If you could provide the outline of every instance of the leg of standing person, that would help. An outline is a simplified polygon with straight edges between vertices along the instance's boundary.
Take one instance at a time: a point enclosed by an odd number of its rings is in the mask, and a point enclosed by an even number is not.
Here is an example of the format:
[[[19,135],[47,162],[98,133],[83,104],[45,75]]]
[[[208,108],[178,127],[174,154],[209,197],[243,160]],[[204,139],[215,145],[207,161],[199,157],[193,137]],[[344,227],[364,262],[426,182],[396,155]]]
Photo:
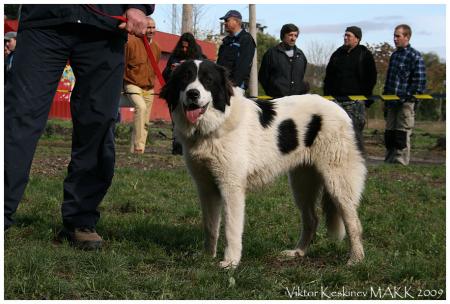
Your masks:
[[[414,103],[412,102],[404,102],[398,112],[396,134],[396,145],[397,153],[395,161],[403,165],[408,165],[410,160],[410,148],[411,146],[410,139],[414,125],[415,118]]]
[[[145,91],[143,93],[143,97],[145,101],[146,106],[145,121],[144,128],[144,132],[142,140],[143,141],[144,151],[145,151],[146,142],[147,140],[150,127],[150,117],[154,99],[154,91],[152,88],[151,90]]]
[[[146,103],[143,96],[143,90],[139,87],[135,85],[131,84],[125,84],[125,89],[128,94],[128,96],[134,107],[133,127],[130,148],[130,153],[136,153],[140,154],[144,153],[145,145],[142,145],[142,139],[144,136],[146,119],[145,121],[146,107]]]
[[[71,38],[62,34],[59,28],[40,28],[18,31],[18,41],[10,81],[5,91],[4,152],[4,224],[5,230],[14,222],[12,218],[22,198],[29,179],[29,174],[37,143],[45,127],[52,101],[70,52],[69,46]]]
[[[124,49],[125,39],[115,33],[104,31],[88,25],[74,25],[70,27],[78,40],[72,49],[71,62],[76,79],[76,83],[71,98],[71,109],[73,125],[72,150],[70,163],[68,167],[68,174],[64,182],[64,199],[61,210],[65,229],[70,230],[78,228],[95,228],[100,215],[97,208],[109,188],[114,174],[115,156],[114,128],[117,115],[124,70]],[[102,238],[92,243],[95,248],[99,247]]]
[[[389,163],[393,163],[396,153],[397,154],[395,141],[396,137],[395,135],[396,133],[395,131],[397,123],[398,107],[392,105],[386,104],[386,118],[385,135],[384,137],[386,150],[385,157],[385,162]]]

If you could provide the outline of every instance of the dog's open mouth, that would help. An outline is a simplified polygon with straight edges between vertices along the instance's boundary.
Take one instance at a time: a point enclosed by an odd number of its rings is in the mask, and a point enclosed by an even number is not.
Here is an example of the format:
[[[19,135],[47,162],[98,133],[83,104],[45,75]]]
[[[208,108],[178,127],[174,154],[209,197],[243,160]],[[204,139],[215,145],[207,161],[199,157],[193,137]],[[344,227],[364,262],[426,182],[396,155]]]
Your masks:
[[[188,106],[185,106],[185,113],[186,117],[190,123],[195,124],[201,115],[205,113],[209,103],[202,107],[192,104]]]

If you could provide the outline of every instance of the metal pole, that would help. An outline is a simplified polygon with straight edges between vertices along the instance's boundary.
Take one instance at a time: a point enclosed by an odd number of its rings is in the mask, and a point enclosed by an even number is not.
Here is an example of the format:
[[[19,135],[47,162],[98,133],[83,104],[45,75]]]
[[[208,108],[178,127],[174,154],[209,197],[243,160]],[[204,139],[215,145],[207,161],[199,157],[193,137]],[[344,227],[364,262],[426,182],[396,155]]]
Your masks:
[[[257,66],[257,51],[255,48],[255,55],[254,53],[252,68],[250,73],[249,88],[249,92],[250,96],[257,96],[258,94],[258,89]],[[254,4],[249,4],[249,31],[256,43],[257,40],[256,19],[256,5]]]
[[[177,6],[176,4],[172,4],[172,34],[177,34],[176,27],[177,27],[176,24],[178,19],[177,12]]]

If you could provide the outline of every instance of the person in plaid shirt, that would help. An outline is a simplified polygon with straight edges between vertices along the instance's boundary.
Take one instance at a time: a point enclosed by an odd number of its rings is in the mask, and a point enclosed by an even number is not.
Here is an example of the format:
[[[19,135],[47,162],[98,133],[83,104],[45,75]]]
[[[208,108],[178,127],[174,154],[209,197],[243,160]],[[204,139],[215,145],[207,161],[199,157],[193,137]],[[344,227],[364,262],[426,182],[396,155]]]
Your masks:
[[[390,94],[400,96],[400,101],[387,101],[385,105],[386,120],[385,143],[386,149],[385,162],[390,163],[397,163],[408,166],[410,158],[410,137],[414,126],[415,108],[414,97],[411,95],[423,93],[426,86],[426,76],[424,60],[419,52],[410,46],[409,42],[412,32],[410,27],[404,23],[395,27],[394,38],[396,49],[391,56],[383,94]]]

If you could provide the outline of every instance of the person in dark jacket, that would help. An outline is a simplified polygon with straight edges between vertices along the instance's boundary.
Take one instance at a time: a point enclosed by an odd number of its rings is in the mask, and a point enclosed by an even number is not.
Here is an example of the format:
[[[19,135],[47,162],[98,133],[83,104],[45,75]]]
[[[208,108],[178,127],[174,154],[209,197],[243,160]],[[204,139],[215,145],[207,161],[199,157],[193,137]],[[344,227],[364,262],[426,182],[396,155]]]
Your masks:
[[[63,228],[58,234],[58,240],[67,239],[71,245],[85,249],[96,249],[101,247],[103,240],[95,230],[100,214],[97,208],[111,184],[114,172],[115,153],[114,144],[114,129],[117,116],[124,69],[124,46],[128,33],[143,36],[146,30],[147,20],[146,15],[153,13],[154,5],[52,5],[22,5],[19,26],[17,46],[13,63],[11,77],[5,91],[4,192],[4,229],[8,229],[13,223],[13,216],[23,196],[29,177],[30,169],[38,140],[45,127],[55,91],[66,64],[69,59],[76,79],[70,102],[73,128],[71,160],[68,167],[68,173],[64,181],[64,193],[62,207]],[[106,15],[127,17],[128,22],[120,22]]]
[[[280,34],[281,43],[267,50],[263,57],[259,71],[258,78],[267,95],[275,98],[292,95],[299,95],[307,93],[308,89],[308,85],[304,82],[304,78],[307,66],[307,60],[304,54],[300,49],[296,47],[296,41],[299,34],[299,30],[297,26],[293,24],[285,24],[282,28]]]
[[[253,58],[255,53],[256,45],[252,36],[241,27],[242,16],[237,10],[229,10],[224,17],[219,18],[224,21],[225,30],[230,34],[224,38],[222,44],[219,49],[218,55],[217,64],[223,66],[229,70],[232,83],[245,91],[248,87]]]
[[[372,53],[364,46],[360,44],[362,36],[362,32],[360,28],[356,26],[351,26],[346,28],[344,36],[344,44],[333,53],[326,68],[326,75],[324,81],[324,95],[330,95],[336,98],[337,101],[351,117],[358,140],[362,145],[363,139],[363,131],[365,123],[365,106],[369,107],[372,101],[352,101],[346,96],[357,95],[371,96],[374,87],[376,83],[377,73],[374,59]]]
[[[5,45],[5,49],[7,52],[7,54],[4,59],[4,84],[6,84],[7,80],[8,80],[12,65],[12,63],[14,58],[14,54],[17,41],[16,39],[17,33],[15,32],[7,32],[4,36]]]
[[[206,59],[206,56],[202,52],[201,46],[197,43],[193,34],[187,32],[182,34],[173,51],[162,74],[165,81],[168,81],[173,71],[182,63],[186,60]],[[182,146],[176,139],[175,135],[173,135],[172,148],[172,155],[182,155]]]

